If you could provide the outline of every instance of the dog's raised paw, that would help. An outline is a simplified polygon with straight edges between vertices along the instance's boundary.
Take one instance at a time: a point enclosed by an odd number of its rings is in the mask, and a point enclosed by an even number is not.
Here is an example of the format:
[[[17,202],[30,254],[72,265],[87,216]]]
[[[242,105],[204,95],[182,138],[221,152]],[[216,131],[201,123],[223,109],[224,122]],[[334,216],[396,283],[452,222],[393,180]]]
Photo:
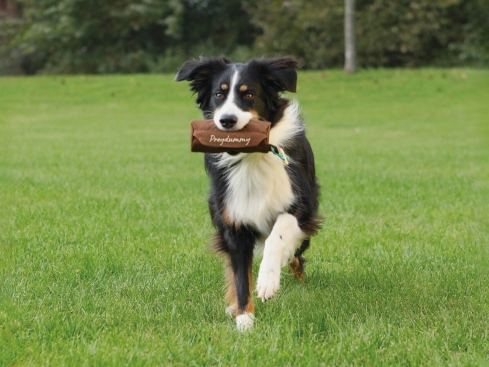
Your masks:
[[[254,315],[251,313],[243,313],[245,314],[238,315],[236,318],[236,323],[238,331],[243,332],[248,330],[252,328],[254,323]]]
[[[263,272],[261,268],[258,275],[256,290],[259,298],[264,302],[270,299],[275,296],[278,291],[280,287],[280,269],[269,269]]]

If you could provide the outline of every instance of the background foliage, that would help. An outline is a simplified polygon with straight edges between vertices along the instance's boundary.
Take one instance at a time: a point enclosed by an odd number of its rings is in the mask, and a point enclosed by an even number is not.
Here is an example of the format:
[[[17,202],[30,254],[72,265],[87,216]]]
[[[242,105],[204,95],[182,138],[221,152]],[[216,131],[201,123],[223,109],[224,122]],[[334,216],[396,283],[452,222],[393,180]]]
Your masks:
[[[307,70],[343,65],[343,0],[268,0],[264,1],[242,0],[112,0],[103,2],[92,0],[9,0],[21,17],[0,16],[0,72],[5,73],[113,73],[173,71],[187,58],[225,54],[236,60],[243,61],[252,56],[287,54],[297,57]],[[386,0],[357,0],[356,23],[358,62],[360,67],[384,67],[436,65],[440,66],[457,65],[488,66],[489,61],[489,3],[485,0],[402,0],[393,2]]]

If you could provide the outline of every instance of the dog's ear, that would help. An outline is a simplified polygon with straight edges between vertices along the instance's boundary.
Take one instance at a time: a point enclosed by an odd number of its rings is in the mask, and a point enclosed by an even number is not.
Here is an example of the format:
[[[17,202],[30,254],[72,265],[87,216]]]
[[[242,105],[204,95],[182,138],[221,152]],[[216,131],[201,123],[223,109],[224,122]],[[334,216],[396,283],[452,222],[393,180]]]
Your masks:
[[[298,62],[294,59],[290,57],[279,57],[281,58],[267,59],[255,59],[250,61],[250,67],[256,67],[259,71],[265,83],[277,92],[283,92],[285,91],[296,92],[297,78],[297,74],[296,70],[298,67]]]
[[[178,82],[184,80],[191,81],[190,85],[191,91],[198,94],[196,101],[202,108],[205,103],[209,92],[210,94],[212,77],[226,68],[226,65],[232,62],[224,57],[220,58],[205,58],[201,57],[200,61],[190,60],[184,63],[176,75],[174,80]]]
[[[185,80],[194,82],[195,83],[201,83],[205,82],[214,74],[223,70],[227,64],[231,63],[231,61],[223,57],[221,58],[207,58],[201,57],[199,61],[193,60],[189,60],[185,62],[179,70],[174,80],[177,81],[181,81]]]

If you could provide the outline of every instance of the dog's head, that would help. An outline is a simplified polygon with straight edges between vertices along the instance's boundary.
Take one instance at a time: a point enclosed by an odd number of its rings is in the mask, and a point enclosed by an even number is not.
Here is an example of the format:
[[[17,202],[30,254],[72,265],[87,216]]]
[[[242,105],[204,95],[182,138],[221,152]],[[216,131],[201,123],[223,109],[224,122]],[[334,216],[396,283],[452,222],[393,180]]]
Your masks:
[[[225,58],[201,58],[200,61],[190,60],[183,65],[175,77],[176,81],[189,80],[191,90],[197,94],[196,102],[204,113],[205,118],[213,118],[216,125],[219,129],[232,131],[241,129],[252,119],[263,119],[269,121],[273,124],[279,120],[288,101],[280,97],[281,93],[287,91],[296,92],[297,76],[296,69],[298,65],[297,61],[289,57],[282,57],[273,59],[253,59],[244,64],[233,63]]]

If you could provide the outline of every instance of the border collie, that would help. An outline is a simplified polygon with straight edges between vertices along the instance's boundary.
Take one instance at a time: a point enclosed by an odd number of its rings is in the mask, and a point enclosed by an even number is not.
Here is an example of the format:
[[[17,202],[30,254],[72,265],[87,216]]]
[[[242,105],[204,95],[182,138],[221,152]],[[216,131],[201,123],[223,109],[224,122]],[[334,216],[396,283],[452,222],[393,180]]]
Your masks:
[[[289,164],[285,165],[282,156],[271,153],[227,153],[205,154],[205,167],[210,179],[210,189],[208,203],[213,223],[217,230],[213,243],[217,251],[226,254],[228,291],[226,297],[230,304],[225,313],[235,316],[238,330],[245,331],[254,325],[254,307],[251,296],[252,290],[252,263],[254,252],[263,254],[256,284],[256,291],[259,298],[265,301],[275,296],[280,286],[281,268],[288,264],[296,278],[304,279],[304,259],[301,255],[309,246],[311,237],[320,229],[321,219],[318,212],[319,186],[316,179],[313,151],[305,135],[305,129],[297,103],[282,97],[283,91],[296,92],[298,62],[288,56],[274,59],[253,59],[244,64],[232,62],[225,58],[202,58],[198,61],[192,60],[185,62],[175,77],[176,81],[190,81],[190,90],[197,94],[196,101],[206,119],[213,119],[218,128],[225,131],[241,130],[251,119],[271,121],[270,144],[282,149],[289,158]]]

